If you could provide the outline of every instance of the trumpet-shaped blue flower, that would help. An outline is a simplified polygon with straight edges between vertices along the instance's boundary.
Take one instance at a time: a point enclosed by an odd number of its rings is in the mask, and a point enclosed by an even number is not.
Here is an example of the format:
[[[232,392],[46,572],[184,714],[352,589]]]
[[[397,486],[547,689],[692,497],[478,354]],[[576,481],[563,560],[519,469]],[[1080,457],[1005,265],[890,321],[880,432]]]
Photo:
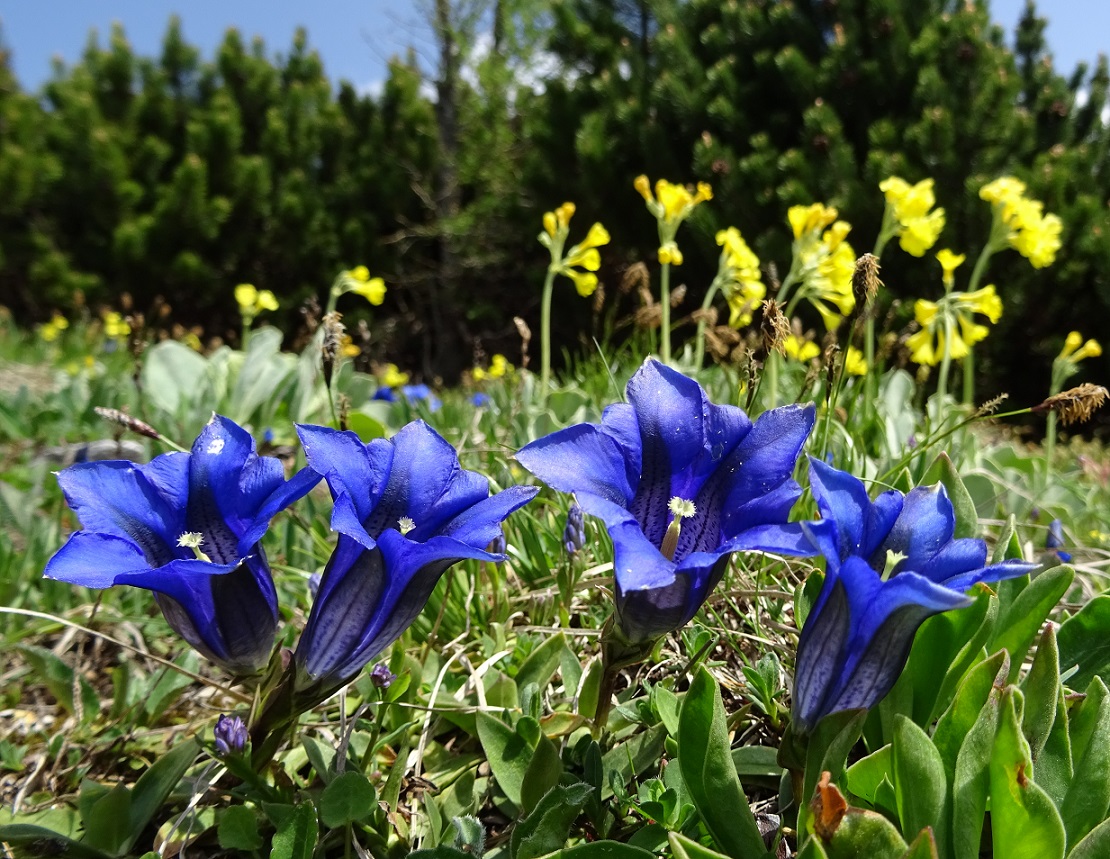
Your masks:
[[[647,642],[687,623],[724,575],[730,554],[741,549],[814,554],[799,525],[788,523],[789,512],[801,490],[791,477],[801,448],[814,422],[814,407],[787,406],[766,412],[753,424],[739,407],[711,404],[700,384],[649,358],[628,383],[627,402],[607,407],[600,424],[578,424],[528,444],[516,455],[519,462],[555,489],[574,493],[582,510],[604,520],[615,547],[616,608],[618,627],[630,643]]]
[[[487,478],[461,468],[455,450],[422,420],[408,424],[390,440],[377,439],[365,445],[354,433],[309,426],[297,427],[310,467],[323,474],[335,499],[331,525],[339,534],[338,543],[324,571],[295,655],[295,691],[302,700],[321,699],[342,686],[403,633],[423,608],[444,570],[464,558],[503,562],[506,556],[485,550],[501,532],[501,521],[536,495],[536,488],[516,486],[490,496]]]
[[[930,615],[971,604],[964,592],[978,582],[992,582],[1029,572],[1035,565],[1013,560],[987,566],[987,546],[981,539],[954,539],[955,517],[953,506],[943,486],[918,487],[905,494],[892,489],[871,500],[862,481],[811,457],[810,482],[822,521],[803,525],[813,543],[827,561],[824,585],[803,627],[798,648],[791,719],[798,730],[810,731],[823,716],[836,711],[871,707],[889,692],[905,665],[917,629]]]
[[[145,465],[111,461],[77,464],[57,474],[67,502],[84,525],[47,564],[45,577],[93,588],[127,584],[151,590],[169,625],[206,657],[235,673],[250,673],[263,667],[268,660],[277,626],[276,593],[260,541],[274,515],[307,493],[321,478],[306,468],[288,482],[278,458],[257,456],[253,437],[228,419],[215,415],[194,443],[191,453],[167,453]]]

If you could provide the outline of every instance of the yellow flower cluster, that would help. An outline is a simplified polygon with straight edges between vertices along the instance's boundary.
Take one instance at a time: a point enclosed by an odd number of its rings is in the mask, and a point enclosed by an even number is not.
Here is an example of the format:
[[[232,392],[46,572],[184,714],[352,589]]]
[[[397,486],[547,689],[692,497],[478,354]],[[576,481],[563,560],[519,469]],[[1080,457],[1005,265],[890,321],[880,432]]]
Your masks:
[[[937,302],[920,299],[915,302],[915,319],[922,329],[907,338],[907,345],[911,350],[911,359],[920,364],[936,365],[941,363],[947,350],[950,359],[961,359],[967,357],[970,346],[988,337],[989,327],[975,321],[974,314],[985,316],[992,325],[1001,318],[1003,305],[992,284],[971,292],[949,292]],[[966,258],[945,249],[937,253],[937,259],[941,262],[946,290],[950,290],[955,270]],[[951,341],[946,343],[946,329],[950,329]]]
[[[276,311],[279,306],[275,296],[269,289],[258,290],[254,285],[247,283],[236,285],[234,292],[234,297],[239,306],[241,315],[245,317],[253,318],[263,311]]]
[[[945,212],[943,208],[935,208],[934,180],[929,178],[912,185],[897,176],[891,176],[880,183],[880,190],[884,193],[889,211],[892,215],[901,248],[912,256],[921,257],[935,244],[945,224]]]
[[[596,289],[599,281],[595,272],[599,270],[601,262],[600,254],[597,248],[610,243],[610,235],[601,223],[593,223],[583,241],[575,245],[563,257],[562,250],[569,233],[569,223],[576,210],[574,203],[566,202],[553,211],[545,213],[543,217],[544,232],[540,234],[539,241],[551,250],[551,270],[572,280],[580,296],[588,298]]]
[[[131,326],[123,316],[117,311],[108,311],[103,314],[102,319],[106,338],[114,340],[126,337],[131,334]]]
[[[980,197],[991,204],[996,216],[1007,229],[1006,238],[1009,245],[1030,261],[1034,268],[1043,268],[1052,264],[1061,245],[1062,221],[1057,215],[1043,213],[1043,202],[1025,196],[1026,185],[1013,177],[1001,177],[981,188]]]
[[[401,371],[396,364],[390,363],[378,370],[379,380],[382,386],[389,388],[395,388],[400,387],[408,383],[410,378],[409,374]]]
[[[807,362],[819,356],[821,351],[819,346],[811,340],[805,339],[795,334],[789,334],[782,343],[785,355],[790,359],[802,362]]]
[[[818,203],[807,206],[793,206],[788,211],[788,218],[794,233],[794,254],[801,271],[802,293],[819,312],[828,330],[835,330],[843,317],[851,313],[855,304],[852,288],[852,278],[855,267],[856,254],[846,238],[851,229],[850,223],[837,219],[837,209]]]
[[[713,196],[710,186],[704,182],[699,182],[693,194],[683,185],[671,183],[663,179],[657,180],[653,194],[647,176],[641,175],[634,180],[634,188],[644,199],[649,211],[658,221],[660,244],[658,251],[658,259],[661,264],[682,265],[683,255],[675,240],[678,227],[700,203],[711,200]]]
[[[69,327],[69,321],[59,313],[55,312],[50,321],[42,324],[39,328],[39,335],[42,340],[46,342],[53,342],[57,340],[63,331]]]
[[[1084,342],[1082,335],[1077,331],[1071,331],[1067,336],[1064,346],[1057,357],[1056,361],[1068,361],[1074,364],[1091,357],[1098,357],[1102,355],[1102,348],[1098,341],[1092,338],[1088,339]]]
[[[343,272],[341,276],[343,292],[350,292],[365,298],[371,305],[378,306],[382,305],[387,290],[383,277],[371,277],[368,268],[362,264],[350,270]]]
[[[476,365],[471,372],[472,378],[476,381],[483,381],[487,379],[495,379],[502,378],[512,373],[514,369],[512,365],[503,354],[498,353],[491,357],[488,370]]]
[[[729,325],[736,329],[751,324],[753,312],[766,295],[766,286],[761,282],[760,261],[748,245],[737,228],[730,227],[717,233],[716,242],[722,248],[717,276],[722,283],[730,311]]]

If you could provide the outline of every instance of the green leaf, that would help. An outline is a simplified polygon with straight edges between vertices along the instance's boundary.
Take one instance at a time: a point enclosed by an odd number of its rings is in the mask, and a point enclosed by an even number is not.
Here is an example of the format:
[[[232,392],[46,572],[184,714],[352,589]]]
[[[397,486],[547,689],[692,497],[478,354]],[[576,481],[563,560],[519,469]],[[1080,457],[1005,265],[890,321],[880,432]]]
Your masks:
[[[813,797],[822,773],[828,771],[832,782],[839,782],[845,773],[848,754],[859,739],[867,714],[867,710],[850,710],[832,713],[820,720],[809,739],[809,745],[807,749],[799,819],[803,821],[808,811],[808,804]]]
[[[879,786],[884,778],[892,778],[893,769],[892,754],[892,747],[888,744],[869,755],[857,761],[846,769],[847,785],[849,792],[875,806]]]
[[[88,844],[79,842],[46,827],[30,824],[13,823],[0,825],[0,843],[17,847],[25,846],[30,849],[24,854],[15,854],[32,856],[45,855],[35,850],[43,845],[49,845],[51,856],[69,859],[111,859],[112,854],[106,853]]]
[[[541,735],[533,751],[522,781],[520,805],[525,812],[530,812],[535,808],[546,793],[557,784],[562,773],[562,765],[558,750],[553,742],[545,736]]]
[[[588,663],[581,679],[577,692],[577,713],[585,719],[592,720],[597,712],[600,693],[600,686],[603,674],[603,668],[600,658],[595,658]]]
[[[942,483],[952,503],[955,514],[955,525],[954,538],[976,538],[978,531],[978,519],[975,504],[963,481],[947,454],[942,451],[923,476],[921,483],[926,484]]]
[[[858,809],[848,809],[830,839],[824,839],[823,846],[829,859],[898,859],[902,859],[908,848],[894,824],[881,814]]]
[[[828,859],[828,854],[825,850],[822,842],[815,836],[810,836],[805,842],[797,854],[797,859]]]
[[[164,340],[150,347],[143,355],[142,370],[143,389],[154,402],[171,416],[180,416],[181,412],[198,394],[203,392],[207,363],[206,359],[187,346],[175,340]]]
[[[938,722],[933,734],[933,741],[945,764],[946,772],[950,775],[954,772],[959,751],[968,732],[978,719],[994,688],[1003,684],[1009,672],[1009,657],[1005,651],[998,651],[975,666],[965,677],[951,703]]]
[[[939,753],[927,734],[906,716],[896,716],[894,725],[891,757],[898,813],[902,832],[910,834],[917,833],[929,825],[941,831],[947,792],[947,780],[943,763]]]
[[[274,835],[270,859],[312,859],[319,833],[316,810],[311,802],[305,802],[296,806],[293,812]]]
[[[616,775],[623,784],[627,784],[649,768],[657,768],[663,753],[667,732],[665,726],[660,722],[648,729],[615,746],[605,753],[602,759],[605,782],[602,793],[604,799],[612,795],[610,780]]]
[[[510,841],[510,848],[512,859],[532,859],[559,850],[567,840],[570,828],[593,791],[593,787],[582,782],[571,785],[555,787],[544,796],[530,815],[513,829]]]
[[[118,784],[99,797],[83,815],[84,833],[83,841],[91,846],[113,854],[125,853],[125,845],[139,835],[132,831],[130,823],[131,807],[131,792],[124,784]]]
[[[223,810],[219,817],[217,829],[217,836],[220,847],[226,850],[251,851],[260,849],[263,843],[258,827],[258,821],[255,812],[243,805],[233,805]]]
[[[581,844],[554,852],[548,855],[547,859],[655,859],[655,854],[642,848],[620,842],[603,840],[594,842]]]
[[[1035,779],[1050,797],[1057,808],[1061,807],[1073,777],[1072,750],[1071,746],[1068,708],[1065,700],[1063,687],[1059,686],[1055,719],[1044,746],[1036,762]]]
[[[418,850],[408,854],[408,859],[474,859],[473,855],[464,852],[454,847],[441,845],[434,848]]]
[[[1048,624],[1042,633],[1031,669],[1021,686],[1025,701],[1023,720],[1023,732],[1030,745],[1031,754],[1034,760],[1038,760],[1054,724],[1061,688],[1058,651],[1054,625]]]
[[[1104,859],[1110,855],[1110,820],[1105,820],[1097,826],[1068,852],[1068,859]]]
[[[138,836],[161,809],[169,796],[178,786],[197,756],[200,747],[191,739],[180,743],[170,751],[158,758],[136,782],[132,791],[130,806],[130,820],[131,836],[124,845],[124,851],[129,850]]]
[[[381,438],[387,436],[387,429],[383,423],[362,411],[357,410],[349,413],[347,417],[347,429],[355,433],[365,444],[377,438]]]
[[[980,854],[980,845],[990,786],[990,763],[993,752],[1001,705],[1002,685],[992,685],[987,698],[975,720],[966,731],[959,745],[952,772],[951,825],[952,856],[956,859],[977,859]],[[1003,664],[998,671],[1004,673],[1006,669]]]
[[[1024,559],[1023,551],[1016,527],[1016,518],[1012,513],[1008,518],[995,545],[991,560],[991,564],[998,564],[1005,560]],[[999,590],[1000,596],[1007,592],[1015,595],[1026,587],[1029,581],[1029,576],[1021,576],[999,582]],[[1004,600],[1005,605],[1008,601]]]
[[[901,859],[938,859],[938,847],[933,829],[923,829],[910,845],[908,849]]]
[[[810,574],[805,580],[796,587],[794,594],[794,612],[797,628],[801,629],[804,625],[805,621],[817,600],[824,582],[824,574],[818,570]]]
[[[704,666],[700,666],[683,701],[678,732],[678,760],[683,778],[698,811],[718,846],[735,859],[751,859],[767,852],[760,833],[732,763],[727,732],[724,708],[717,683]]]
[[[1077,670],[1067,682],[1072,689],[1084,689],[1095,675],[1100,675],[1105,680],[1110,678],[1110,594],[1098,595],[1061,624],[1058,635],[1060,666],[1066,670],[1077,665]]]
[[[754,782],[766,783],[772,786],[777,785],[783,773],[783,769],[778,762],[778,750],[772,747],[764,746],[740,746],[732,749],[732,760],[738,776],[743,784]]]
[[[991,828],[995,856],[1011,859],[1056,859],[1065,855],[1065,832],[1063,823],[1050,798],[1032,779],[1032,765],[1028,744],[1021,732],[1018,698],[1020,694],[1013,686],[1005,688],[1002,696],[1000,717],[990,764]]]
[[[1009,606],[1004,606],[990,650],[1006,649],[1011,658],[1010,681],[1016,680],[1023,659],[1039,629],[1070,585],[1074,575],[1072,568],[1061,564],[1037,576],[1013,601]]]
[[[1110,696],[1101,680],[1097,677],[1092,680],[1087,696],[1074,720],[1077,740],[1074,746],[1074,775],[1060,808],[1069,844],[1076,844],[1106,818],[1107,810],[1110,806]]]
[[[677,736],[680,702],[678,696],[664,686],[657,684],[651,689],[651,699],[653,708],[665,726],[672,737]]]
[[[725,855],[712,850],[676,832],[669,832],[669,842],[675,859],[728,859]]]
[[[324,826],[330,828],[338,828],[365,818],[375,808],[376,798],[374,788],[364,774],[356,771],[345,771],[334,778],[325,788],[319,798],[319,817]]]
[[[521,790],[525,775],[532,757],[532,750],[523,737],[499,719],[487,712],[479,712],[476,719],[477,733],[488,762],[499,787],[515,805],[521,806]]]
[[[44,684],[50,693],[70,715],[79,716],[84,723],[95,717],[99,710],[99,698],[90,684],[59,657],[48,649],[33,645],[15,644],[13,648],[23,655],[34,670],[38,680]]]
[[[548,685],[559,667],[561,654],[566,644],[565,636],[560,632],[546,639],[531,652],[520,667],[514,679],[520,691],[530,684],[535,684],[541,693]]]

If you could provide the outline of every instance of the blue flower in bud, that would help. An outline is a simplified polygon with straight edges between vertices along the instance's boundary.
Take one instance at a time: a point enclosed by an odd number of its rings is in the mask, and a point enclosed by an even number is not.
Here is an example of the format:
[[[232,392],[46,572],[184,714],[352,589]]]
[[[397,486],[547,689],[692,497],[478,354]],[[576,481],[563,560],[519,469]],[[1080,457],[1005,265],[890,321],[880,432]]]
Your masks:
[[[1050,523],[1045,543],[1046,548],[1055,550],[1055,554],[1062,562],[1067,563],[1071,561],[1072,555],[1061,548],[1065,543],[1062,521],[1059,519],[1055,519]]]
[[[477,408],[481,408],[489,405],[490,401],[490,398],[488,394],[484,392],[477,392],[472,395],[471,400],[472,405]]]
[[[563,541],[566,552],[572,557],[582,550],[585,544],[585,523],[583,511],[577,502],[572,502],[568,510],[563,536]]]
[[[214,730],[214,742],[218,756],[222,758],[243,753],[248,737],[248,731],[242,719],[238,716],[230,717],[226,715],[219,715]]]
[[[501,533],[501,521],[536,495],[536,487],[514,486],[490,497],[487,478],[461,468],[454,448],[421,420],[404,426],[392,439],[376,439],[365,445],[354,433],[309,426],[297,427],[310,467],[323,475],[335,499],[331,525],[339,534],[338,543],[327,564],[295,655],[295,691],[301,701],[322,699],[346,683],[404,632],[423,608],[444,570],[466,558],[498,562],[506,558],[485,548]]]
[[[375,665],[371,672],[370,677],[372,684],[377,688],[383,690],[388,689],[398,677],[390,671],[386,663],[382,662]]]
[[[499,530],[486,549],[492,554],[499,555],[504,555],[507,549],[507,541],[503,530]]]
[[[306,494],[321,479],[307,468],[287,481],[279,458],[257,456],[253,437],[229,419],[215,415],[194,443],[191,453],[167,453],[142,466],[125,460],[79,464],[58,473],[58,480],[68,503],[84,525],[46,565],[45,577],[96,589],[123,583],[151,590],[168,623],[195,649],[235,674],[253,673],[265,666],[271,652],[278,621],[276,592],[260,541],[274,515]]]
[[[884,492],[872,502],[862,481],[817,459],[810,459],[810,484],[822,521],[802,524],[827,563],[824,585],[802,629],[798,647],[791,718],[796,729],[808,733],[827,713],[873,706],[889,692],[904,667],[918,626],[933,614],[971,604],[964,592],[977,583],[996,581],[1026,573],[1036,565],[1013,560],[987,566],[987,545],[980,539],[954,539],[956,515],[943,485],[916,488],[905,494],[895,490]]]
[[[814,408],[793,405],[767,411],[754,424],[739,407],[712,404],[700,384],[649,358],[628,383],[627,402],[607,407],[600,424],[578,424],[528,444],[516,456],[521,464],[557,490],[574,493],[583,511],[603,519],[615,546],[616,612],[619,630],[630,643],[648,642],[688,622],[723,576],[732,551],[751,550],[814,554],[799,525],[788,523],[789,512],[801,490],[791,476],[801,448],[814,422]]]

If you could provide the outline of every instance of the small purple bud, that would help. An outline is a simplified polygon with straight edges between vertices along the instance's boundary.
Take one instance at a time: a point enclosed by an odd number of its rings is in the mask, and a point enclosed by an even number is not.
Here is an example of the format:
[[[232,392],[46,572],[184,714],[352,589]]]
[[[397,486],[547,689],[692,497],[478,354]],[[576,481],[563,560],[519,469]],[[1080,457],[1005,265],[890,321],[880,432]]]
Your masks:
[[[371,681],[376,688],[385,691],[397,678],[395,674],[391,673],[386,663],[382,662],[375,665],[370,674]]]
[[[573,556],[579,552],[585,546],[585,524],[583,511],[577,502],[572,502],[568,512],[563,535],[563,542],[568,555]]]
[[[500,530],[488,546],[487,551],[493,554],[503,554],[506,552],[507,544],[506,538],[503,531]]]
[[[908,447],[913,448],[917,447],[917,442],[916,435],[912,434],[907,438],[907,443]]]
[[[1061,519],[1053,519],[1049,526],[1045,544],[1046,548],[1052,549],[1056,549],[1064,545],[1065,541]]]
[[[471,398],[471,403],[477,408],[481,408],[487,406],[490,401],[489,395],[484,392],[475,392]]]
[[[243,752],[246,744],[248,735],[246,726],[241,718],[236,716],[219,715],[214,730],[214,738],[217,754],[221,757],[227,757],[233,754],[239,754]]]

